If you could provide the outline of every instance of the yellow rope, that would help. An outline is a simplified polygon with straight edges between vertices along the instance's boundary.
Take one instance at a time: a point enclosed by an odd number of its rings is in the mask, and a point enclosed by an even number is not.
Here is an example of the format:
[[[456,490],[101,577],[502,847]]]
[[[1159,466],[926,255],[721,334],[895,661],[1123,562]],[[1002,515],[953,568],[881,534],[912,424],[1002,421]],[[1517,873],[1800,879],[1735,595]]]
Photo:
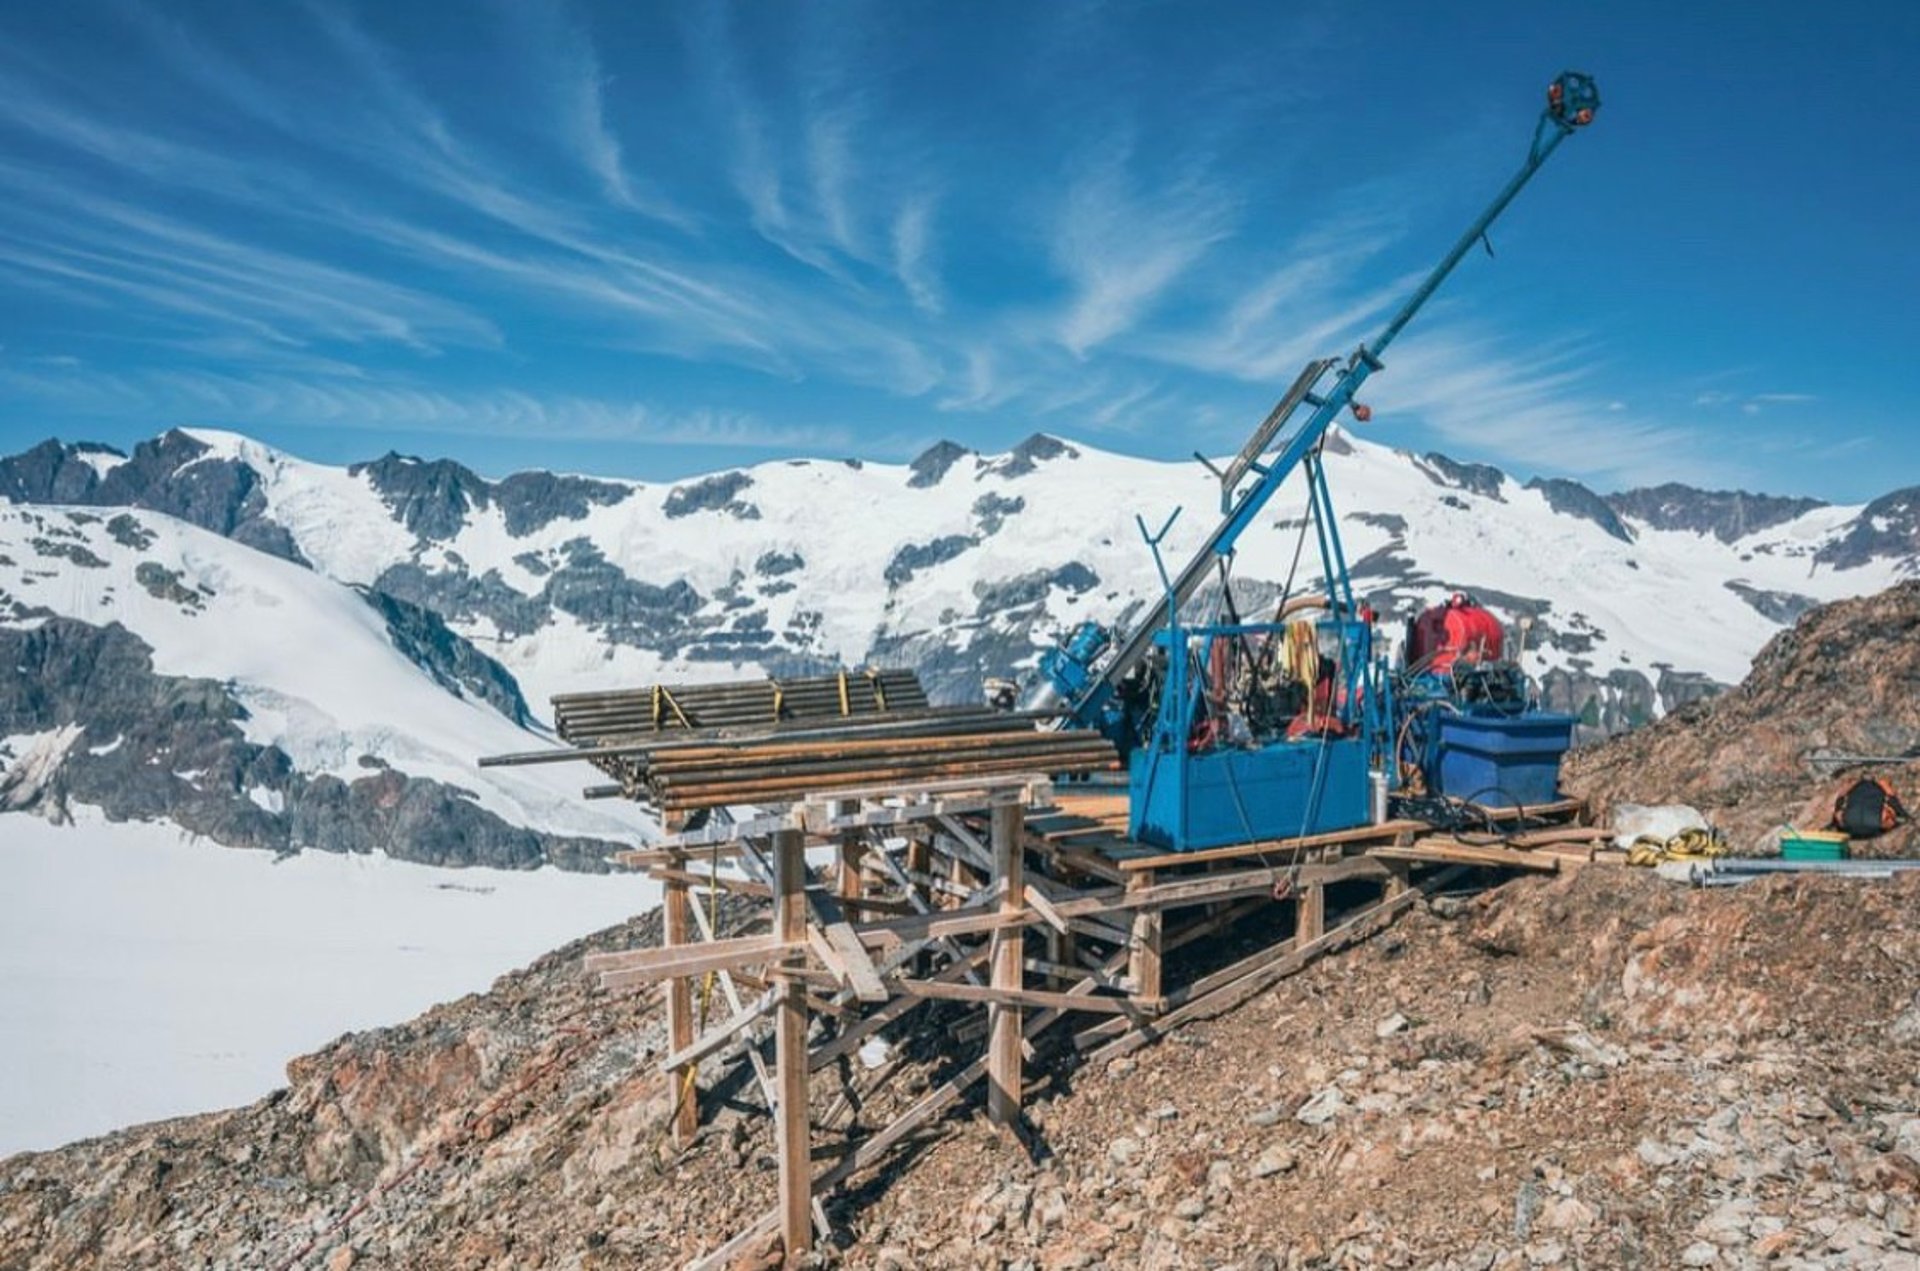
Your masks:
[[[713,992],[719,971],[710,969],[704,978],[698,1005],[696,1033],[705,1032]],[[697,1064],[688,1064],[686,1069],[679,1096],[672,1111],[677,1112],[679,1107],[696,1097]],[[709,885],[708,931],[718,932],[718,918],[717,905],[719,890],[718,885]],[[713,845],[710,860],[710,872],[717,875],[719,855],[717,842]],[[669,1125],[673,1118],[670,1113]]]
[[[1705,861],[1725,855],[1728,849],[1725,843],[1711,830],[1695,827],[1665,840],[1653,835],[1642,835],[1629,846],[1627,861],[1629,865],[1652,866],[1671,861]]]

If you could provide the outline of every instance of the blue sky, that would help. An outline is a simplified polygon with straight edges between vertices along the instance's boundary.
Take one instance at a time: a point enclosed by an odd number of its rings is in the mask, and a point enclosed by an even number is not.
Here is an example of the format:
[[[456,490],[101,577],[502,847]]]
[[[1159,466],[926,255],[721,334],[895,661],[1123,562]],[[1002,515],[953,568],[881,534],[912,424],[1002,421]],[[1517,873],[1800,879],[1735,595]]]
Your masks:
[[[1372,330],[1519,163],[1547,80],[1569,66],[1595,74],[1605,101],[1598,123],[1568,143],[1419,319],[1370,386],[1372,437],[1611,487],[1673,479],[1857,499],[1920,480],[1913,345],[1920,336],[1920,131],[1908,86],[1920,41],[1920,7],[1854,4],[656,4],[602,2],[155,4],[9,5],[0,23],[0,442],[9,451],[51,434],[126,444],[177,423],[235,428],[317,459],[447,453],[494,474],[529,465],[655,478],[797,454],[902,459],[942,436],[990,451],[1038,429],[1156,457],[1234,450],[1309,355],[1343,353]]]

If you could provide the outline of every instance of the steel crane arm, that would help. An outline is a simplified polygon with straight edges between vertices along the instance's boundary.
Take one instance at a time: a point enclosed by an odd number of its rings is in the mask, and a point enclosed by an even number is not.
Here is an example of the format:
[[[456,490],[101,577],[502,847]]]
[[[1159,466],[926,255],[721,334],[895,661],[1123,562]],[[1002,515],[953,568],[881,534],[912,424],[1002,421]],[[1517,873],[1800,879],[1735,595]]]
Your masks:
[[[1241,493],[1190,561],[1173,579],[1169,590],[1138,621],[1098,677],[1071,706],[1075,716],[1096,708],[1151,649],[1154,635],[1173,616],[1170,610],[1191,598],[1215,568],[1217,560],[1228,556],[1279,488],[1312,451],[1371,374],[1383,366],[1379,357],[1423,306],[1566,137],[1592,120],[1600,101],[1591,78],[1579,72],[1565,72],[1548,88],[1548,103],[1537,124],[1527,159],[1491,204],[1479,215],[1372,342],[1361,344],[1347,360],[1334,385],[1323,397],[1305,396],[1314,406],[1313,413],[1284,443],[1278,455],[1268,465],[1251,465],[1258,478]]]

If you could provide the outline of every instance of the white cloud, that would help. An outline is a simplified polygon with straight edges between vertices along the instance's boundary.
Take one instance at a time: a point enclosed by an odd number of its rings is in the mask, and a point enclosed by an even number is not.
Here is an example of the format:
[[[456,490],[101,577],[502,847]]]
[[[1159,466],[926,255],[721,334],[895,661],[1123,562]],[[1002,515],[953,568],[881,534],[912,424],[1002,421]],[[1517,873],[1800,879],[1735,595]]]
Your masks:
[[[933,199],[925,197],[908,199],[900,208],[893,222],[892,239],[894,272],[915,308],[926,314],[937,316],[943,312],[945,301],[936,267],[932,258],[931,225],[934,209]]]
[[[1130,152],[1126,146],[1111,146],[1088,162],[1070,184],[1058,210],[1050,248],[1053,262],[1069,283],[1071,296],[1055,332],[1058,342],[1079,357],[1133,329],[1184,273],[1232,230],[1233,202],[1223,190],[1197,179],[1178,180],[1150,193],[1142,190],[1129,168]]]

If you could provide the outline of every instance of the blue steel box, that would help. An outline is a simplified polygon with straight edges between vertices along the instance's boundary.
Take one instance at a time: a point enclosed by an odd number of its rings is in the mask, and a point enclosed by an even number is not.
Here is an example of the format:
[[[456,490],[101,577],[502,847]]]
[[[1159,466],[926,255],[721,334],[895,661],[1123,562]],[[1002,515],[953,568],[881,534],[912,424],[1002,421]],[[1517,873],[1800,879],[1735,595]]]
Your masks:
[[[1545,712],[1516,716],[1442,715],[1437,730],[1436,792],[1494,808],[1549,803],[1557,799],[1560,758],[1570,746],[1575,716]]]
[[[1151,746],[1143,747],[1131,757],[1130,836],[1136,841],[1180,852],[1349,829],[1369,823],[1367,743],[1357,738],[1277,742],[1254,749],[1223,748],[1200,754],[1156,753]]]

